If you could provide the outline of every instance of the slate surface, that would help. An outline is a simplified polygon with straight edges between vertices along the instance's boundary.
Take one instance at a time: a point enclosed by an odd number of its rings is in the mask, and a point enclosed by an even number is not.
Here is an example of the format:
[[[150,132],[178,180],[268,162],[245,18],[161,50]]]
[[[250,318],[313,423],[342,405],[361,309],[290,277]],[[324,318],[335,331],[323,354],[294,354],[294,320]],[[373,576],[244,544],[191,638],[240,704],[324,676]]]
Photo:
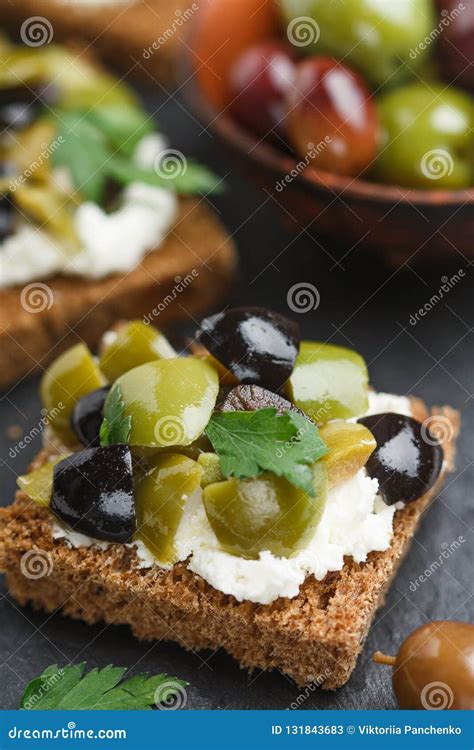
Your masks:
[[[347,254],[339,265],[332,259],[344,256],[348,248],[336,249],[320,238],[318,243],[303,232],[300,236],[285,234],[272,199],[241,181],[211,135],[202,129],[178,98],[167,100],[148,96],[148,106],[155,110],[164,131],[172,135],[172,145],[211,164],[227,179],[227,192],[213,202],[226,224],[235,235],[241,251],[241,280],[233,302],[269,306],[287,314],[287,292],[294,283],[311,282],[320,292],[320,306],[315,310],[298,316],[305,336],[353,346],[368,359],[373,385],[380,390],[419,394],[429,403],[450,403],[463,411],[463,433],[460,441],[457,473],[449,481],[442,495],[424,520],[410,552],[372,628],[365,650],[349,683],[336,693],[300,689],[279,673],[247,675],[224,652],[191,654],[172,644],[142,644],[132,638],[126,627],[91,627],[56,616],[48,616],[18,607],[0,587],[0,708],[16,708],[24,684],[50,663],[86,660],[90,666],[102,666],[112,662],[137,670],[166,671],[189,680],[187,708],[333,708],[394,708],[389,668],[373,665],[369,657],[376,648],[394,654],[403,637],[420,624],[433,619],[472,619],[472,564],[473,476],[468,437],[473,433],[472,392],[472,282],[465,259],[453,251],[453,257],[439,264],[394,271],[383,264],[383,248],[379,257],[365,255],[357,248]],[[8,504],[13,498],[16,474],[22,473],[39,447],[40,438],[13,459],[8,455],[17,440],[7,438],[7,428],[18,424],[25,436],[38,422],[37,381],[29,380],[1,397],[1,503]],[[410,324],[410,317],[438,291],[444,275],[450,276],[462,268],[467,275],[416,325]],[[459,536],[466,540],[445,560],[440,556]],[[432,575],[418,587],[417,578],[432,565]]]

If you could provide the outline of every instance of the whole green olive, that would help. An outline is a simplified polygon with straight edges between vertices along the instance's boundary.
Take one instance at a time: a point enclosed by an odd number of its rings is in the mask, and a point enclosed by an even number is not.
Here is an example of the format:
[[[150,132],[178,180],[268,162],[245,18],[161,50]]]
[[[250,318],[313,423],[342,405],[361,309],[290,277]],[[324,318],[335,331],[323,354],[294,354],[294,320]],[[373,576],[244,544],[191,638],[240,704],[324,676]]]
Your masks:
[[[401,709],[414,709],[437,710],[449,709],[456,710],[474,710],[474,624],[456,621],[434,621],[420,627],[411,633],[402,644],[396,657],[386,656],[378,652],[373,656],[374,662],[393,665],[393,688]]]

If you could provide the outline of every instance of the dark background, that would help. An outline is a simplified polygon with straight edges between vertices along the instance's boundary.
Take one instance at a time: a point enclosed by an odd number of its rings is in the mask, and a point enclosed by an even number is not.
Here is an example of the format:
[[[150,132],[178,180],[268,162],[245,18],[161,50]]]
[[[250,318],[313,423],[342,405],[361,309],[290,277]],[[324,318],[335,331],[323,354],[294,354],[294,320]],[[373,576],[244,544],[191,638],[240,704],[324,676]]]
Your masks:
[[[298,316],[305,336],[354,347],[366,357],[375,389],[398,393],[415,393],[431,404],[449,403],[463,412],[463,429],[458,452],[457,473],[449,477],[441,496],[424,519],[409,554],[389,592],[385,607],[379,612],[355,671],[347,685],[335,693],[299,689],[281,673],[244,672],[223,652],[194,654],[169,643],[139,643],[124,626],[88,626],[56,615],[48,616],[17,606],[0,585],[0,708],[16,708],[25,683],[52,663],[87,661],[89,667],[115,663],[138,671],[167,672],[190,681],[187,708],[227,709],[287,708],[299,698],[300,708],[387,709],[396,707],[391,688],[389,668],[372,664],[371,655],[376,648],[394,654],[404,637],[414,628],[433,619],[473,620],[472,575],[473,471],[469,452],[473,433],[472,386],[473,357],[472,322],[473,287],[467,260],[453,250],[452,256],[441,263],[393,269],[383,263],[383,247],[377,257],[359,249],[334,248],[322,238],[313,239],[305,231],[298,236],[285,233],[274,200],[239,179],[214,138],[200,127],[180,98],[157,95],[146,97],[164,132],[170,135],[172,146],[209,164],[226,179],[227,191],[212,202],[239,245],[241,260],[241,278],[232,301],[272,307],[288,315],[287,292],[294,283],[309,282],[317,287],[321,300],[318,309]],[[39,405],[36,380],[29,380],[1,397],[1,503],[8,504],[13,500],[16,476],[22,473],[41,445],[39,439],[12,460],[7,453],[19,440],[11,437],[11,426],[19,426],[25,435],[39,422]],[[442,276],[455,273],[462,268],[466,275],[415,327],[408,320],[440,288]],[[415,593],[409,586],[459,536],[466,540]]]

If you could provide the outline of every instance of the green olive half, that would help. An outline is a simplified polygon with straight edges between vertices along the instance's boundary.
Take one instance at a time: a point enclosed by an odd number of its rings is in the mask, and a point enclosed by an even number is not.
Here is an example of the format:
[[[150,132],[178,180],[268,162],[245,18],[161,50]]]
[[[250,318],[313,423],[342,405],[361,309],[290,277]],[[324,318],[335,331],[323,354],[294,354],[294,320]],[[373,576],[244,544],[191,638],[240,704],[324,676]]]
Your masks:
[[[312,537],[321,519],[326,502],[327,482],[326,466],[318,461],[314,466],[315,498],[311,497],[302,490],[292,485],[285,479],[265,472],[256,478],[243,480],[233,478],[206,486],[203,490],[203,501],[208,519],[223,549],[232,554],[247,558],[258,558],[260,551],[268,550],[279,557],[288,557],[307,544]]]
[[[101,348],[99,366],[109,382],[113,382],[119,377],[129,370],[151,361],[158,359],[177,357],[176,353],[167,340],[165,336],[155,328],[138,320],[134,320],[120,325],[117,329],[106,334]]]

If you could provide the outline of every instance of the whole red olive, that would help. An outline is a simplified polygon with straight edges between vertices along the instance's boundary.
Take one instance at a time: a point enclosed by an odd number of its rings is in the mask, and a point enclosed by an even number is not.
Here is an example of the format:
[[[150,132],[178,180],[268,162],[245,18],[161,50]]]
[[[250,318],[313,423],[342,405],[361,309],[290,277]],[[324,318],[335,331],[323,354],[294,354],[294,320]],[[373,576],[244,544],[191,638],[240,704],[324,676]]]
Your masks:
[[[228,82],[230,99],[229,109],[233,117],[243,126],[258,135],[264,137],[274,130],[278,135],[283,135],[285,130],[285,98],[293,83],[295,64],[295,57],[291,49],[282,43],[268,42],[251,47],[239,55],[230,69]]]
[[[372,656],[375,662],[393,666],[392,680],[394,691],[401,709],[450,710],[474,710],[474,624],[456,621],[434,621],[418,628],[409,635],[402,644],[396,657],[387,656],[378,652]]]
[[[297,65],[293,87],[288,91],[287,102],[288,106],[287,127],[289,139],[300,156],[317,168],[344,175],[357,175],[369,165],[377,150],[379,129],[376,105],[361,75],[330,57],[316,56]]]
[[[449,81],[474,93],[474,3],[470,0],[461,3],[456,0],[442,0],[441,6],[439,27],[440,31],[439,39],[438,58],[443,76]]]

